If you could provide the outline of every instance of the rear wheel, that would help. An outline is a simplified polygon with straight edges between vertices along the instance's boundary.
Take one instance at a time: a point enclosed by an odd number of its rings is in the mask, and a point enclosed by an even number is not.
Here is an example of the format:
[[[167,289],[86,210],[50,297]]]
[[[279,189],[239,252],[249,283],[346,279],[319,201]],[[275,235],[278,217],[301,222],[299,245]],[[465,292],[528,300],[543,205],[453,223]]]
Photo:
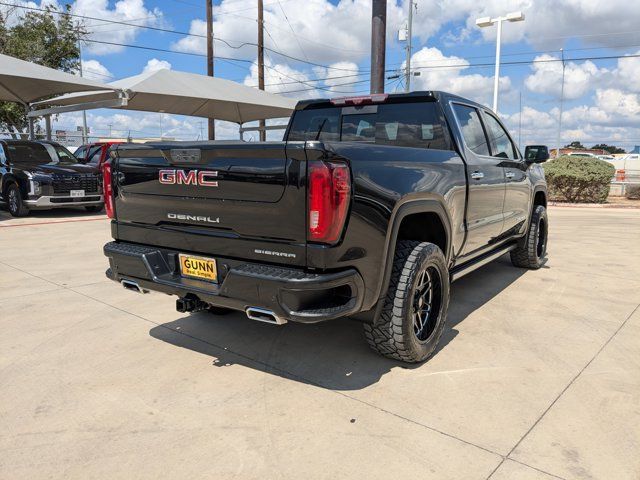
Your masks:
[[[412,241],[400,241],[397,246],[390,283],[380,317],[372,324],[364,324],[365,336],[370,346],[379,353],[390,358],[406,362],[414,363],[426,360],[435,350],[444,328],[449,300],[449,276],[444,256],[439,247],[431,243]]]
[[[29,211],[27,207],[24,204],[20,190],[18,186],[14,183],[9,186],[6,193],[6,197],[8,204],[8,208],[11,215],[15,217],[20,217],[28,215]]]
[[[512,264],[517,267],[532,269],[538,269],[542,266],[544,258],[546,254],[548,233],[548,224],[547,215],[545,207],[541,205],[536,205],[534,209],[527,234],[520,240],[516,249],[510,252]]]

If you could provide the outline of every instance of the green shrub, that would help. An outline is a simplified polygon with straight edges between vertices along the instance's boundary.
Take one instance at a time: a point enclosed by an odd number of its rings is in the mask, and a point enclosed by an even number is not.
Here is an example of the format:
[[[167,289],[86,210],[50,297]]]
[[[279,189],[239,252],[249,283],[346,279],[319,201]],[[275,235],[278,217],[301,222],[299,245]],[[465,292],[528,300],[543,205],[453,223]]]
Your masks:
[[[561,156],[561,157],[548,162],[543,165],[548,186],[549,199],[577,203],[604,203],[608,197],[611,180],[615,173],[615,167],[608,162],[595,158],[571,156]]]
[[[629,199],[638,200],[640,199],[640,185],[630,185],[626,190],[625,196]]]

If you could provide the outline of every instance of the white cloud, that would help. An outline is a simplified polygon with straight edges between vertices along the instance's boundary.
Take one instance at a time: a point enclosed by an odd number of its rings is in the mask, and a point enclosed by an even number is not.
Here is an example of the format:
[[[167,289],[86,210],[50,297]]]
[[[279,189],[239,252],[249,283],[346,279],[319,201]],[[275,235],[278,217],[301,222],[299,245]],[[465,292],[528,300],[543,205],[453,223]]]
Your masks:
[[[161,25],[163,21],[162,11],[158,8],[149,9],[145,5],[143,0],[117,0],[111,9],[109,0],[76,0],[72,7],[72,13],[100,19],[96,20],[83,19],[83,23],[86,30],[92,32],[87,36],[91,40],[102,41],[114,43],[133,43],[138,34],[143,29],[126,25],[110,23],[116,21],[145,26]],[[86,50],[95,55],[101,55],[121,52],[125,47],[115,45],[87,42]]]
[[[545,54],[535,57],[535,62],[531,67],[534,72],[525,79],[525,85],[530,91],[560,98],[562,86],[562,62],[558,61],[559,57]],[[564,98],[569,100],[579,98],[595,88],[609,72],[606,68],[599,69],[591,60],[581,63],[565,62],[564,93]]]
[[[412,55],[411,69],[420,72],[420,76],[412,78],[412,90],[442,90],[463,96],[484,104],[489,103],[493,93],[493,76],[485,76],[477,73],[471,74],[464,73],[469,67],[469,62],[462,58],[454,56],[447,57],[438,49],[434,47],[425,47]],[[500,94],[502,99],[511,93],[511,82],[509,77],[500,77]]]
[[[104,83],[113,80],[113,74],[103,65],[99,61],[95,60],[82,60],[82,69],[83,77],[89,79],[95,80]]]
[[[170,70],[172,67],[171,63],[165,60],[161,60],[154,58],[149,60],[143,69],[143,73],[153,72],[164,69]]]
[[[371,18],[371,2],[366,0],[341,0],[336,6],[327,0],[311,0],[307,1],[291,1],[286,3],[270,2],[264,4],[265,36],[265,46],[301,59],[323,64],[344,61],[355,62],[368,57],[370,48]],[[257,12],[255,0],[223,0],[220,5],[214,5],[214,37],[228,41],[232,47],[221,41],[214,41],[216,55],[253,60],[256,54],[257,30]],[[200,18],[191,21],[189,32],[195,36],[185,37],[172,44],[174,50],[195,53],[206,53],[206,22]],[[387,11],[387,25],[388,39],[392,40],[404,16],[403,11],[394,1],[389,1]],[[270,55],[274,64],[291,61],[271,51]],[[236,48],[244,43],[254,44]]]
[[[620,117],[631,118],[636,122],[640,122],[640,95],[633,93],[626,93],[617,89],[600,89],[596,91],[596,106],[606,113]]]
[[[640,57],[628,57],[619,59],[618,62],[617,68],[614,72],[619,87],[635,92],[640,92]],[[640,50],[635,54],[640,56]]]
[[[269,61],[265,61],[265,90],[272,93],[283,94],[296,98],[312,98],[320,96],[320,92],[316,87],[319,82],[312,82],[309,74],[295,69],[285,64],[273,64]],[[253,87],[257,87],[258,83],[258,68],[255,62],[250,69],[250,73],[244,78],[244,84]]]

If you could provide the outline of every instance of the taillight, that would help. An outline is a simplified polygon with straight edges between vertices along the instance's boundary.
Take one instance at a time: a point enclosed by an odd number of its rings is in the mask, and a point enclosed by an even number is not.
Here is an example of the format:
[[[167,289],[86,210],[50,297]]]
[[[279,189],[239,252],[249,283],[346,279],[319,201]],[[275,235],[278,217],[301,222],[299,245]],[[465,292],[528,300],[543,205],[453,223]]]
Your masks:
[[[339,163],[327,163],[320,161],[310,161],[309,165],[308,182],[308,218],[309,224],[308,237],[310,241],[325,243],[336,243],[340,238],[344,226],[349,205],[351,190],[350,174],[347,165]]]
[[[108,160],[103,163],[102,169],[103,181],[103,191],[105,208],[108,218],[114,218],[115,214],[113,193],[112,180],[112,169],[111,162],[112,161]]]

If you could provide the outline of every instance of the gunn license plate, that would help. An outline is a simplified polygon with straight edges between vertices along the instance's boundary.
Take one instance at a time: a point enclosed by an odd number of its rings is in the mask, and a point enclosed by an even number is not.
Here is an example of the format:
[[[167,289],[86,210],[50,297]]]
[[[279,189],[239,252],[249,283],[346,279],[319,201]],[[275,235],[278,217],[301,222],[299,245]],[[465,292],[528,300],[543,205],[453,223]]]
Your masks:
[[[70,192],[70,196],[73,197],[84,197],[85,195],[85,191],[83,190],[71,190]]]
[[[180,254],[179,256],[180,268],[182,276],[200,279],[213,282],[217,282],[217,274],[216,261],[213,259],[202,257]]]

